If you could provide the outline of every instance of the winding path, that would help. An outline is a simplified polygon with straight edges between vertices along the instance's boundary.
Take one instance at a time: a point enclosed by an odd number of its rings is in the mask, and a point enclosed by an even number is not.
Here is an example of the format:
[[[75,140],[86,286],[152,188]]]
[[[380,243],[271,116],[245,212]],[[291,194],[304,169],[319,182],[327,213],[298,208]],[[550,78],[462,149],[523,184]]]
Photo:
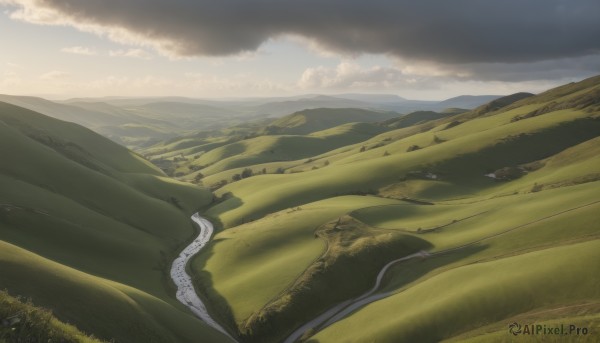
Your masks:
[[[297,341],[303,334],[311,329],[317,329],[321,330],[326,327],[338,321],[350,313],[365,305],[390,295],[394,292],[373,295],[377,290],[379,288],[384,275],[391,266],[397,263],[415,258],[424,258],[430,256],[428,252],[423,250],[413,254],[391,261],[382,268],[377,277],[375,286],[369,291],[357,298],[348,300],[338,304],[302,326],[293,332],[283,343],[292,343]]]
[[[210,326],[229,337],[234,341],[236,341],[228,332],[211,317],[202,301],[198,296],[193,285],[192,279],[186,271],[186,267],[190,259],[202,249],[210,239],[214,230],[212,223],[201,217],[197,212],[190,218],[200,227],[200,232],[197,238],[183,250],[177,258],[173,262],[170,274],[173,281],[177,287],[176,298],[185,305],[199,318]]]
[[[292,343],[297,342],[300,337],[307,332],[312,329],[319,331],[327,327],[340,320],[349,314],[366,305],[390,296],[397,293],[394,291],[374,294],[378,289],[385,274],[390,267],[397,263],[415,258],[424,258],[446,254],[469,247],[481,242],[510,232],[550,218],[558,216],[571,211],[600,203],[600,199],[592,202],[555,213],[502,231],[459,246],[431,253],[423,250],[418,252],[390,262],[382,268],[377,277],[375,286],[371,290],[356,298],[345,301],[336,305],[312,320],[295,330],[291,335],[287,337],[284,343]]]

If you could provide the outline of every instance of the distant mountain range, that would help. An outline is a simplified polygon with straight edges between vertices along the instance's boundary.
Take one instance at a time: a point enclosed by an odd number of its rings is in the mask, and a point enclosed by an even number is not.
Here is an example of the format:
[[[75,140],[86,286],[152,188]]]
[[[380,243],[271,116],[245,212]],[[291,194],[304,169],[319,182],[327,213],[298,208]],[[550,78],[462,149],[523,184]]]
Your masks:
[[[234,125],[264,118],[279,117],[308,109],[327,108],[350,108],[381,111],[390,111],[405,114],[416,111],[441,111],[448,108],[472,109],[499,97],[494,95],[476,96],[461,96],[441,101],[431,101],[409,100],[393,94],[353,94],[348,93],[333,96],[312,94],[289,97],[263,98],[211,99],[197,99],[182,97],[120,97],[76,98],[63,101],[51,101],[37,97],[0,95],[1,101],[25,108],[59,119],[76,123],[87,127],[119,143],[132,148],[144,147],[166,139],[199,131],[223,129]]]

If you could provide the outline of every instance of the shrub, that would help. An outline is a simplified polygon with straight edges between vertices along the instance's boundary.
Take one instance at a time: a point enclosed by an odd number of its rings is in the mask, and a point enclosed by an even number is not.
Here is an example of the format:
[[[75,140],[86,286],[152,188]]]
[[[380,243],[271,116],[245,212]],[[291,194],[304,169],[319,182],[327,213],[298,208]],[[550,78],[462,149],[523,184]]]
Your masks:
[[[519,168],[515,167],[505,167],[500,169],[499,169],[494,172],[496,179],[508,181],[516,179],[522,176],[523,175],[523,171]]]
[[[241,178],[247,178],[252,176],[253,175],[253,171],[249,168],[245,168],[242,172],[241,174]]]
[[[226,180],[220,180],[220,181],[216,183],[211,185],[210,188],[211,191],[214,191],[228,184],[228,181]]]

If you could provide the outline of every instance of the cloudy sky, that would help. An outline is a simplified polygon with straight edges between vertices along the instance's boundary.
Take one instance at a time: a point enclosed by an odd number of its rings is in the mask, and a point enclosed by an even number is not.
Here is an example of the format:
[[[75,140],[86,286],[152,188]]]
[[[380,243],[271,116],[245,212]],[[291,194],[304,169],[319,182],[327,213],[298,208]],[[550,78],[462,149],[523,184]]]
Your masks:
[[[557,85],[600,74],[600,0],[590,0],[253,0],[0,0],[0,93],[41,95],[52,98],[83,96],[142,96],[175,95],[195,97],[228,97],[293,95],[309,93],[390,93],[414,99],[441,99],[463,94],[506,94],[522,91],[538,92]]]

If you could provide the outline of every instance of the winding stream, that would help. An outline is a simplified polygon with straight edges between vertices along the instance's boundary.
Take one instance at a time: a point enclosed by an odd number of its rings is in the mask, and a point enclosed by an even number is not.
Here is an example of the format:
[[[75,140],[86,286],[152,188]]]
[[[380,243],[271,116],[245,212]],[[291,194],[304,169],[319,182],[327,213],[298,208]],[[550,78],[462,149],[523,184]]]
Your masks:
[[[211,317],[202,301],[198,296],[193,285],[192,279],[186,271],[186,267],[190,259],[202,249],[210,239],[214,230],[212,223],[201,217],[197,212],[190,218],[200,227],[200,232],[197,238],[183,250],[173,262],[170,274],[173,281],[177,287],[176,298],[186,306],[199,318],[207,324],[235,341],[235,340],[226,330]]]

